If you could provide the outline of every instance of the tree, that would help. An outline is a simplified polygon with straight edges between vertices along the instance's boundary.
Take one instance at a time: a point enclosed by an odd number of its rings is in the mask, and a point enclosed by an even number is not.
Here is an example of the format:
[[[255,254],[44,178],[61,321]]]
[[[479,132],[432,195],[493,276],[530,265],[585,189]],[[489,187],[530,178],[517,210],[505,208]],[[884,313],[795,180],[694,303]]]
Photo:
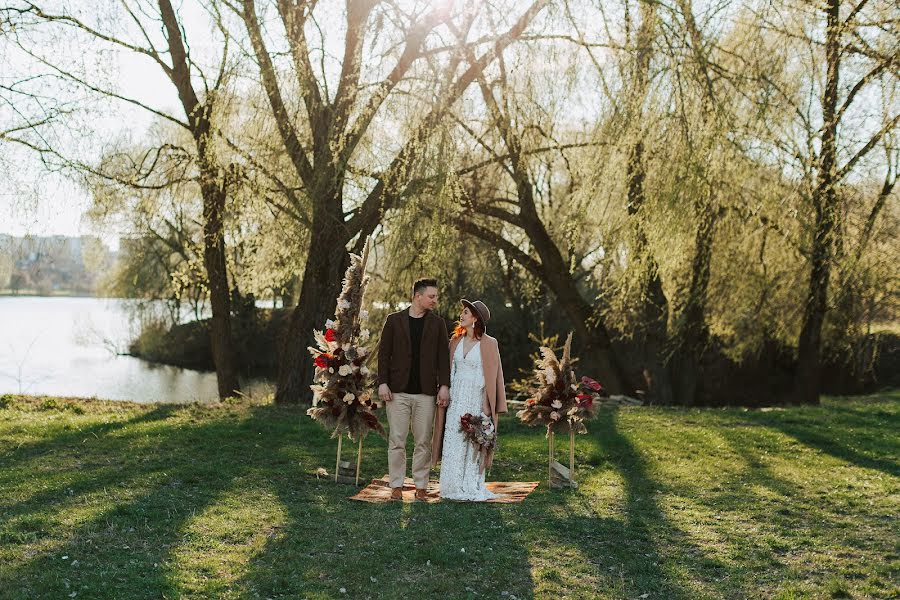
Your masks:
[[[433,32],[452,18],[446,4],[432,8],[417,2],[409,15],[399,6],[373,0],[348,1],[343,16],[343,47],[339,64],[333,65],[333,74],[313,68],[316,52],[325,55],[326,34],[316,34],[318,16],[329,9],[313,0],[295,2],[279,0],[275,3],[290,57],[302,108],[295,110],[279,70],[255,0],[225,1],[243,20],[284,149],[309,202],[309,238],[299,302],[293,311],[280,356],[276,401],[286,403],[308,399],[313,370],[307,347],[309,331],[325,322],[347,266],[347,246],[353,243],[353,252],[359,253],[366,237],[376,229],[383,214],[394,207],[410,192],[411,176],[436,126],[481,70],[496,59],[524,30],[550,0],[534,0],[503,35],[480,42],[486,48],[474,63],[460,71],[450,49],[428,44]],[[424,115],[392,134],[399,137],[393,149],[380,148],[377,153],[390,158],[364,163],[365,140],[375,132],[373,124],[389,99],[402,99],[406,93],[426,98]],[[417,86],[413,69],[425,59],[448,54],[452,56],[442,68],[446,81],[431,79]],[[347,192],[355,172],[366,172],[355,198]],[[394,39],[383,39],[381,30],[393,22],[402,24]],[[461,17],[469,28],[476,15],[470,5]],[[317,48],[310,43],[310,35],[317,35],[323,47]],[[379,68],[384,60],[390,67]]]
[[[78,84],[85,90],[141,108],[184,128],[191,136],[197,173],[195,178],[203,203],[203,259],[210,295],[212,314],[210,333],[220,398],[229,397],[239,388],[235,366],[230,314],[230,292],[226,263],[224,223],[228,190],[224,167],[216,153],[214,118],[229,75],[230,54],[229,45],[230,35],[226,28],[218,27],[222,38],[222,50],[214,78],[209,78],[200,66],[202,62],[191,56],[184,33],[185,29],[170,0],[158,0],[153,10],[146,6],[123,1],[120,16],[132,22],[140,42],[128,41],[126,32],[108,32],[79,17],[77,9],[68,8],[53,13],[30,1],[4,9],[4,17],[31,28],[42,25],[61,28],[118,51],[132,52],[145,56],[159,66],[176,91],[183,114],[182,119],[150,106],[138,99],[124,96],[83,74],[68,70],[61,65],[63,59],[40,45],[38,36],[19,36],[20,47],[46,67],[53,76]],[[52,148],[31,144],[39,152],[60,154]],[[159,29],[163,37],[154,41],[152,32]],[[221,24],[217,18],[213,4],[213,21]],[[78,161],[68,161],[71,166]]]
[[[806,135],[803,147],[792,158],[800,164],[808,185],[801,189],[812,215],[806,243],[809,273],[797,346],[798,359],[794,392],[795,401],[805,404],[818,404],[822,370],[822,331],[829,308],[829,288],[836,258],[836,249],[844,245],[840,223],[842,187],[850,176],[865,167],[870,153],[896,132],[900,119],[895,98],[899,72],[900,38],[892,28],[884,26],[892,19],[892,3],[861,0],[853,4],[835,0],[827,0],[820,9],[812,10],[805,4],[791,4],[792,12],[765,10],[761,14],[765,30],[813,57],[802,80],[806,87],[798,97],[784,94],[784,101],[794,109],[800,130]],[[885,194],[878,193],[869,214],[874,225],[892,188],[889,160],[882,168],[887,172]],[[811,116],[806,108],[809,96],[816,99],[816,112]],[[871,109],[880,105],[881,114]]]
[[[476,79],[487,117],[484,129],[475,129],[467,124],[473,121],[460,115],[454,120],[473,142],[484,148],[486,156],[468,158],[475,167],[458,169],[457,175],[465,178],[463,211],[456,218],[457,227],[463,232],[486,241],[503,252],[507,260],[520,264],[548,287],[571,322],[583,346],[582,354],[591,358],[603,383],[614,393],[633,393],[636,388],[631,375],[612,345],[613,338],[602,317],[595,308],[592,297],[579,286],[581,257],[574,252],[573,238],[578,236],[584,209],[570,191],[574,183],[562,184],[543,174],[560,169],[558,164],[567,162],[566,150],[587,146],[586,142],[574,140],[559,141],[552,132],[553,123],[542,121],[545,112],[537,108],[538,102],[530,98],[520,99],[525,85],[510,78],[505,61],[499,60],[493,72],[480,71]],[[477,60],[476,55],[468,49],[465,56],[471,65]],[[563,169],[563,177],[573,177]],[[484,175],[490,169],[495,177]],[[513,239],[521,239],[524,243],[516,244]]]
[[[648,381],[647,397],[650,402],[670,404],[675,400],[670,371],[665,356],[668,340],[667,326],[669,314],[669,303],[663,287],[657,259],[649,242],[645,224],[647,207],[645,184],[646,174],[644,129],[646,125],[644,106],[650,93],[651,62],[653,57],[655,35],[658,24],[656,3],[641,0],[640,5],[640,24],[637,30],[632,51],[631,67],[624,94],[624,125],[636,133],[629,149],[626,169],[627,193],[626,207],[633,232],[633,245],[634,263],[640,271],[637,276],[638,328],[637,344],[641,347]]]

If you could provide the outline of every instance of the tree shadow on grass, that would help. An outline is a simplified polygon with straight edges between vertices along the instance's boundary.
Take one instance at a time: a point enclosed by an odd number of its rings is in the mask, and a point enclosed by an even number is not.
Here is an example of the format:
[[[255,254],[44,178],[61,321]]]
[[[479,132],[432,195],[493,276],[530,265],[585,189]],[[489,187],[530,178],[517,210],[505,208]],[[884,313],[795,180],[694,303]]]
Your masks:
[[[0,514],[3,522],[21,537],[45,536],[55,519],[64,516],[65,511],[89,495],[102,491],[144,485],[149,478],[173,469],[186,454],[154,458],[160,451],[160,445],[171,444],[176,447],[191,433],[186,428],[180,436],[151,434],[139,426],[151,423],[163,423],[183,407],[164,405],[120,421],[64,430],[57,434],[44,436],[38,441],[18,446],[0,459],[0,466],[9,480],[5,489],[10,491],[21,481],[45,480],[34,486],[34,493],[14,497],[4,502],[0,494]],[[181,485],[177,479],[172,479],[175,486]],[[174,473],[165,473],[170,480]]]
[[[65,427],[55,434],[45,435],[33,441],[19,444],[14,447],[7,448],[0,456],[0,466],[12,465],[43,456],[46,452],[57,451],[61,448],[72,449],[77,445],[92,438],[97,439],[133,425],[165,420],[178,410],[184,410],[184,405],[158,405],[152,409],[141,412],[134,416],[113,421],[103,421],[80,427],[76,426]]]
[[[264,549],[252,558],[245,574],[238,585],[242,595],[281,598],[340,595],[341,588],[352,598],[448,598],[471,597],[475,593],[496,597],[504,590],[520,598],[533,597],[527,553],[511,536],[503,535],[502,506],[471,503],[408,504],[400,503],[374,504],[347,500],[357,488],[309,478],[299,481],[276,478],[269,481],[287,514],[286,522],[267,542]],[[374,442],[370,437],[367,443],[366,469],[382,474],[377,465],[387,465],[384,443]],[[326,452],[334,452],[335,440],[316,439]],[[282,462],[294,461],[291,448],[281,448]]]
[[[181,594],[167,563],[171,560],[170,551],[182,541],[184,527],[193,516],[203,511],[255,465],[264,464],[290,439],[291,424],[275,418],[271,413],[279,409],[263,407],[237,419],[206,419],[197,423],[181,422],[154,432],[156,452],[150,459],[130,463],[119,476],[119,487],[110,494],[117,498],[105,503],[101,496],[83,500],[73,495],[49,500],[49,506],[31,502],[17,506],[18,516],[45,521],[48,530],[42,538],[24,537],[17,542],[28,545],[0,570],[0,588],[10,598],[62,597],[74,592],[83,597],[175,597]],[[82,451],[97,460],[110,453],[129,454],[138,448],[134,443],[143,435],[138,428]],[[115,476],[105,471],[99,478],[93,468],[79,472],[80,480],[74,484],[82,491],[102,490]],[[74,438],[69,433],[32,448],[34,452],[75,450],[84,433]],[[72,524],[69,513],[86,512]],[[153,419],[152,412],[136,420]],[[93,502],[97,510],[83,510]]]
[[[592,423],[592,428],[596,428],[601,447],[624,480],[625,494],[625,509],[624,538],[635,540],[632,548],[625,544],[627,551],[623,553],[623,563],[630,579],[643,582],[650,589],[628,589],[629,594],[653,592],[667,598],[696,598],[695,588],[680,580],[690,574],[706,586],[715,587],[714,580],[728,569],[722,562],[709,556],[667,518],[656,497],[663,487],[649,475],[647,461],[618,427],[619,410],[610,410]],[[610,541],[621,539],[613,534]]]
[[[687,599],[697,597],[697,589],[716,588],[715,578],[726,570],[726,565],[710,557],[667,518],[655,497],[661,486],[649,475],[647,462],[629,439],[618,428],[618,411],[608,409],[590,424],[590,437],[596,440],[599,450],[587,463],[599,467],[604,459],[622,477],[624,488],[623,518],[599,516],[598,499],[585,496],[586,492],[552,490],[528,499],[525,505],[527,514],[519,517],[519,521],[526,520],[524,535],[539,549],[551,542],[565,553],[567,547],[576,551],[583,561],[589,561],[592,567],[583,571],[586,576],[595,575],[601,592],[606,596],[638,598],[645,594],[658,598]],[[564,585],[565,579],[554,565],[554,559],[538,553],[537,559],[546,562],[537,574],[539,589],[555,590]],[[588,517],[560,510],[571,501],[585,503]],[[695,581],[686,581],[685,572]],[[599,476],[595,469],[592,476]]]
[[[881,418],[847,407],[829,407],[798,409],[787,412],[750,412],[745,415],[746,419],[754,424],[776,429],[805,445],[841,460],[863,468],[877,470],[895,477],[900,476],[900,463],[895,458],[900,455],[900,438],[894,433],[900,430],[900,415],[880,410]]]

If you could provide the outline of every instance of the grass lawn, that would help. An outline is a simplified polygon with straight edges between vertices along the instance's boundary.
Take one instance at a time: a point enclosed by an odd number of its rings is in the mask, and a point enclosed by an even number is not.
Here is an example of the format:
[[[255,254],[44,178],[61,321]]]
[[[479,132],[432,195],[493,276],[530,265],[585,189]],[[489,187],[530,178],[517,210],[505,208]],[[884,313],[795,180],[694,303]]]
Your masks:
[[[543,483],[523,504],[368,504],[346,501],[355,488],[315,479],[318,466],[334,469],[335,442],[299,408],[249,403],[179,406],[3,396],[0,400],[0,598],[503,598],[896,598],[900,593],[900,391],[857,399],[828,398],[821,407],[761,410],[633,408],[603,411],[576,444],[581,486],[577,491],[549,491]],[[526,429],[510,416],[501,421],[501,449],[489,478],[497,480],[545,480],[546,442],[541,430]],[[386,473],[386,443],[372,435],[366,441],[363,471],[368,479]],[[557,453],[566,456],[564,439]]]

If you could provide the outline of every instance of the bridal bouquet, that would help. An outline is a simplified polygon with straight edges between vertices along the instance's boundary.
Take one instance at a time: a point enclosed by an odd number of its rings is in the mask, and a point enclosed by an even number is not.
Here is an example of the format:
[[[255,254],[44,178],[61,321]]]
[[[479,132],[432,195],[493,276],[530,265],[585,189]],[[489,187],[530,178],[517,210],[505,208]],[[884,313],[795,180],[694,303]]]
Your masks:
[[[495,448],[497,436],[493,421],[490,417],[484,416],[477,416],[467,413],[460,418],[460,430],[464,435],[465,439],[473,445],[480,451],[485,451]]]
[[[363,329],[361,323],[368,315],[361,309],[364,292],[368,281],[365,271],[369,248],[368,242],[362,257],[351,254],[351,263],[346,272],[342,290],[337,300],[335,319],[326,322],[324,331],[314,331],[314,336],[318,347],[309,347],[315,366],[315,384],[311,386],[313,393],[313,405],[306,413],[327,428],[333,429],[333,438],[347,431],[352,439],[360,439],[372,430],[385,437],[385,431],[376,414],[380,402],[373,389],[373,378],[365,364],[369,351],[365,344],[369,337],[368,330]]]
[[[608,395],[602,386],[590,377],[584,376],[578,379],[572,367],[571,347],[572,335],[570,332],[564,347],[562,359],[558,359],[552,349],[547,347],[540,347],[540,356],[535,362],[535,379],[529,390],[531,397],[526,400],[525,407],[516,414],[521,421],[532,426],[540,424],[546,425],[548,435],[558,430],[582,433],[588,432],[583,421],[592,418],[595,414],[594,402]]]

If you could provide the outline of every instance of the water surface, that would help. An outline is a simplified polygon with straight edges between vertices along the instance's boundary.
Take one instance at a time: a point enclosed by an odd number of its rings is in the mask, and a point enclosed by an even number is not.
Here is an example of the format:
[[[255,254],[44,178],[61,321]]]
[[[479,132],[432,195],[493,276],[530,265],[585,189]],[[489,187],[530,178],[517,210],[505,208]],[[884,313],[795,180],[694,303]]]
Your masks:
[[[130,321],[126,300],[93,298],[66,297],[0,296],[0,393],[93,397],[144,402],[184,402],[213,400],[218,397],[215,374],[148,362],[134,357],[116,354],[127,351],[128,342],[134,337],[137,326]],[[255,381],[248,384],[248,389],[260,389],[264,382]]]

